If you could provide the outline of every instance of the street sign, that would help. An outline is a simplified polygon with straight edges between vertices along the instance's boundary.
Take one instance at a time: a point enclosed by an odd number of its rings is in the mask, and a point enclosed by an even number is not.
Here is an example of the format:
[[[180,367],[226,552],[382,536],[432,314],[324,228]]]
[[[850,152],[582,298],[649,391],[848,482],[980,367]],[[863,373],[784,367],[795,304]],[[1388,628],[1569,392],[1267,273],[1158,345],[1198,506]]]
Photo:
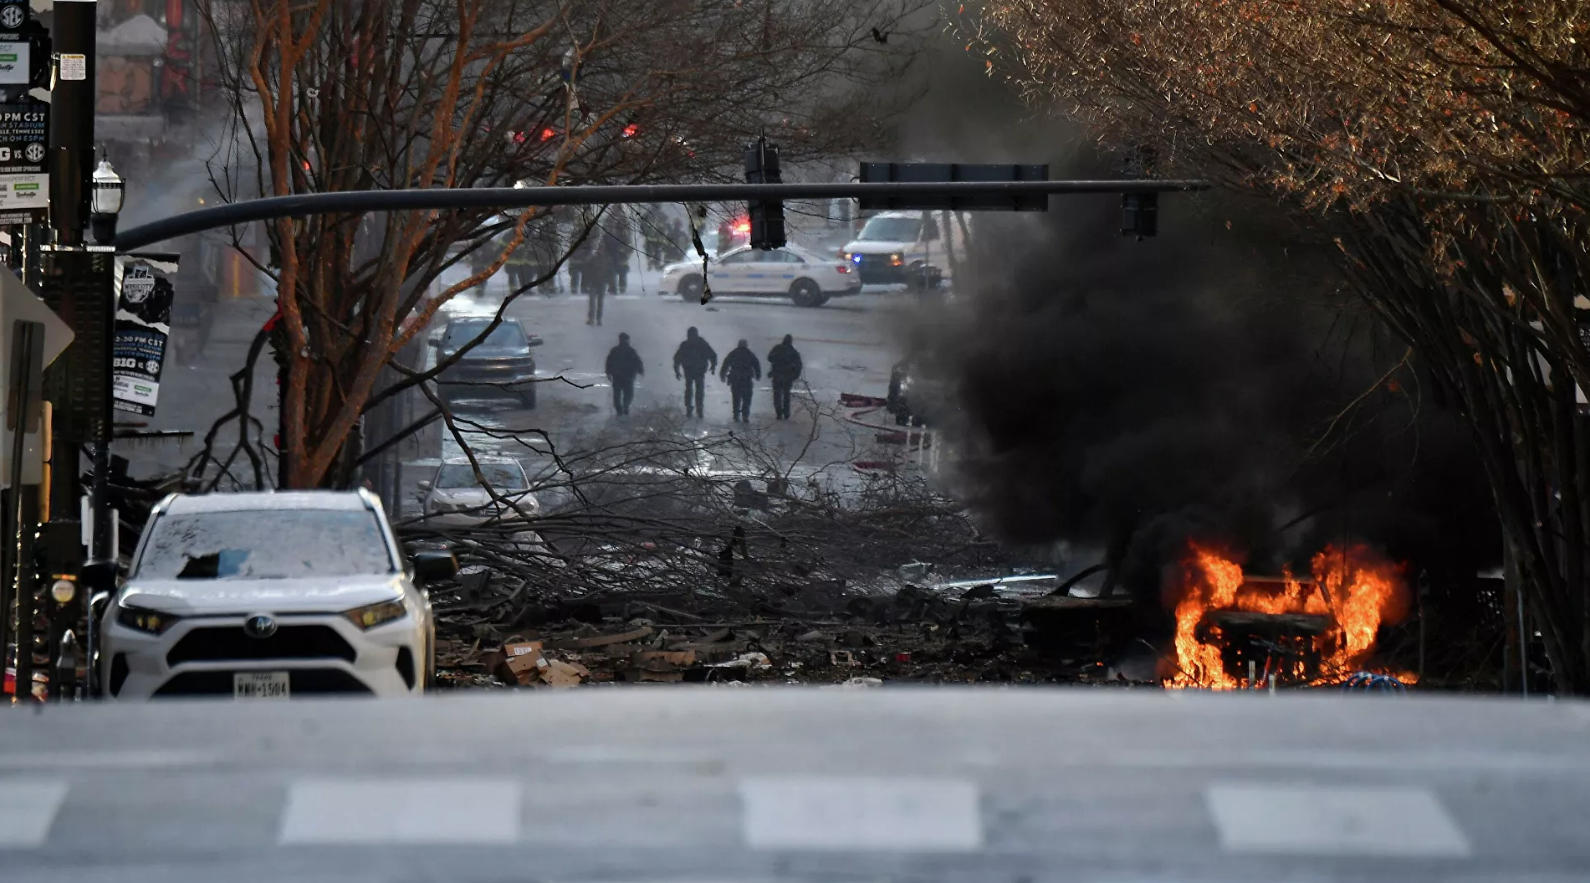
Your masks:
[[[49,175],[43,171],[26,174],[0,174],[0,225],[27,223],[44,223],[48,221],[49,199]]]
[[[49,125],[49,104],[32,100],[0,104],[0,175],[15,173],[35,173],[45,171]],[[3,66],[3,51],[0,52],[0,66]],[[0,211],[7,210],[7,206],[0,204]],[[0,42],[0,50],[6,45]]]
[[[43,364],[48,365],[58,357],[74,338],[71,328],[8,269],[0,268],[0,341],[4,341],[4,349],[10,349],[15,327],[21,322],[34,322],[43,325]],[[8,397],[0,393],[0,412],[6,412],[0,419],[0,487],[9,486],[12,470],[13,434],[6,427],[12,423],[8,410]],[[43,446],[37,432],[25,434],[22,484],[37,484],[42,478]],[[0,358],[0,390],[9,390],[11,385],[11,358]]]
[[[112,392],[115,409],[147,416],[153,415],[158,401],[160,381],[170,329],[175,291],[173,281],[178,269],[178,255],[126,255],[114,257],[115,325],[112,359]]]
[[[861,183],[1025,182],[1048,181],[1048,165],[933,163],[900,163],[862,162],[860,176]],[[1047,211],[1048,197],[1042,193],[980,194],[933,196],[905,196],[859,197],[859,208],[864,211],[893,209],[974,211],[983,210],[1010,211]]]
[[[31,79],[31,43],[23,39],[18,35],[6,34],[4,39],[0,39],[0,85],[27,85]],[[0,7],[0,17],[18,7]]]
[[[8,31],[15,31],[21,28],[29,19],[29,11],[28,0],[0,0],[0,29]]]

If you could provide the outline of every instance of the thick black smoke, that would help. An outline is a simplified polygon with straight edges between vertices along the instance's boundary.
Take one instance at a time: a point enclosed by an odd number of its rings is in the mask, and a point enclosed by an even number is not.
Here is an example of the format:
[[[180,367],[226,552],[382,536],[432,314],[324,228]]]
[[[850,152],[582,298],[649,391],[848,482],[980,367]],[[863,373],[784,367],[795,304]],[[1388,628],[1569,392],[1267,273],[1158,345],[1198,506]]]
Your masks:
[[[1189,537],[1215,541],[1247,554],[1254,570],[1304,562],[1325,543],[1352,537],[1369,540],[1418,569],[1470,575],[1499,549],[1488,491],[1465,430],[1433,404],[1404,348],[1340,287],[1327,244],[1306,244],[1275,208],[1230,194],[1162,195],[1160,236],[1142,242],[1122,237],[1119,197],[1055,198],[1047,216],[977,216],[974,253],[957,280],[955,299],[941,310],[924,312],[908,343],[919,373],[933,378],[956,407],[954,426],[962,441],[961,488],[999,536],[1015,543],[1069,541],[1099,548],[1121,586],[1152,593],[1164,565],[1180,556]],[[988,121],[1000,101],[976,101],[977,127],[946,123],[996,86],[960,83],[960,89],[935,85],[902,139],[933,155],[1051,162],[1052,176],[1115,177],[1119,171],[1074,139],[1060,144],[1035,138],[1037,128],[1008,116],[1004,128]]]

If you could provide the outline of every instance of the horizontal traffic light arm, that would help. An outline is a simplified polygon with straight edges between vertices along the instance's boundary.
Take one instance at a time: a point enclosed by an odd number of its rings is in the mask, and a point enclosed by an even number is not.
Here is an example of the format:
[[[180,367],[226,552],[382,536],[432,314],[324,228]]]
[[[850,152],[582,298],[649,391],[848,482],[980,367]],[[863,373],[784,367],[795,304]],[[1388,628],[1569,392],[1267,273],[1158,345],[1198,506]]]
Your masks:
[[[440,188],[331,192],[247,200],[179,214],[120,232],[113,243],[117,251],[130,251],[195,233],[262,220],[333,213],[481,208],[506,209],[566,205],[592,205],[773,200],[789,201],[852,197],[926,197],[1035,194],[1116,194],[1202,191],[1212,186],[1203,180],[1059,180],[1049,181],[886,183],[825,183],[561,186],[516,188]]]

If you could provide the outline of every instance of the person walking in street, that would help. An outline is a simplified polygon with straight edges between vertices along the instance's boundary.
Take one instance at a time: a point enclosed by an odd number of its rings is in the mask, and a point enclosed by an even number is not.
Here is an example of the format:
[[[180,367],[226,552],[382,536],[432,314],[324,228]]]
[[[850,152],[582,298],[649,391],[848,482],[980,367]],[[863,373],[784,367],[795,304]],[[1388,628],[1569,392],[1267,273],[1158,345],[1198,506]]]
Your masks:
[[[689,236],[682,221],[678,217],[670,219],[665,238],[664,262],[668,264],[684,261]]]
[[[800,353],[794,348],[792,335],[785,334],[782,342],[774,347],[767,356],[769,377],[771,381],[776,419],[791,419],[791,396],[793,383],[800,377],[803,367]]]
[[[577,290],[587,295],[588,303],[587,324],[598,326],[602,324],[606,285],[602,256],[597,247],[597,239],[600,235],[599,231],[593,229],[579,245],[574,256],[579,262],[574,271],[578,275]]]
[[[685,400],[687,415],[699,419],[703,417],[704,391],[704,380],[708,373],[716,370],[718,366],[718,356],[711,346],[700,336],[697,327],[689,327],[687,331],[687,338],[679,345],[674,356],[673,363],[676,380],[683,378],[685,383]]]
[[[637,351],[629,344],[630,336],[626,333],[620,333],[617,345],[610,350],[605,365],[606,375],[611,382],[613,393],[613,404],[617,415],[627,417],[633,397],[636,378],[644,374],[643,363]]]
[[[720,379],[726,380],[731,389],[733,405],[733,419],[737,422],[749,422],[749,414],[754,382],[761,380],[762,372],[760,360],[750,351],[747,340],[741,339],[735,349],[723,359]]]
[[[528,287],[537,278],[533,268],[533,245],[527,237],[522,241],[509,253],[505,267],[508,275],[510,294],[517,294]]]
[[[633,226],[628,215],[621,206],[616,206],[610,212],[604,224],[604,233],[601,250],[608,282],[608,294],[626,294],[629,266],[634,249],[633,242]]]

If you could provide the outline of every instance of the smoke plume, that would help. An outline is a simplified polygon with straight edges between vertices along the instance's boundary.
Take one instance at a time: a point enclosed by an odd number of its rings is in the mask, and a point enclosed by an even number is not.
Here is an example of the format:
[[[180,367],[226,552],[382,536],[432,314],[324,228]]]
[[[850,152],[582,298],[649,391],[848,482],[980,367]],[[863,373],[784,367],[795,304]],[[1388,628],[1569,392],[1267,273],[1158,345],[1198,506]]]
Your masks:
[[[1499,548],[1484,479],[1463,429],[1433,403],[1408,352],[1358,302],[1340,292],[1328,244],[1308,243],[1277,209],[1245,197],[1216,192],[1161,196],[1160,236],[1143,241],[1121,236],[1120,197],[1055,197],[1046,216],[976,216],[972,248],[947,305],[922,311],[905,336],[915,372],[943,397],[957,439],[960,489],[997,535],[1013,543],[1068,541],[1098,548],[1120,586],[1149,592],[1193,537],[1246,553],[1254,570],[1301,562],[1326,542],[1346,537],[1370,541],[1416,567],[1470,575]],[[900,135],[905,155],[1050,162],[1052,177],[1118,177],[1120,171],[1073,133],[1023,120],[1002,85],[937,72],[970,65],[954,58],[934,67],[939,78]]]

